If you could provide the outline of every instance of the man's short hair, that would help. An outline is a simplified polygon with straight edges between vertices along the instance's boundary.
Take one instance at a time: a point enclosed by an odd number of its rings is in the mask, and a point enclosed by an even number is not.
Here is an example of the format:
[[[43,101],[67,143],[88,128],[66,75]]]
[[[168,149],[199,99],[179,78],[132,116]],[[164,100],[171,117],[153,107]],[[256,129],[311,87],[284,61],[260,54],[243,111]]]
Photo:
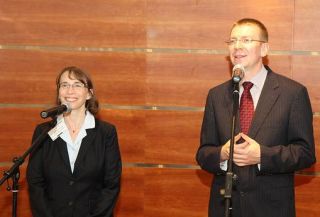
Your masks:
[[[232,27],[232,29],[236,26],[247,24],[251,24],[257,26],[260,30],[261,40],[268,42],[268,33],[267,29],[263,23],[255,19],[251,18],[245,18],[238,20]]]

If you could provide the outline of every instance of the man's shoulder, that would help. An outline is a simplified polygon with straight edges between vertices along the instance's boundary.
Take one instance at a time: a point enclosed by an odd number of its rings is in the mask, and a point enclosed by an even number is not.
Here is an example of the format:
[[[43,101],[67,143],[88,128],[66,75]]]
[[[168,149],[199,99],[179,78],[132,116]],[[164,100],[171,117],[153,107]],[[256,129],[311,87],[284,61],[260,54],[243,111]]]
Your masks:
[[[304,85],[293,79],[286,76],[273,71],[269,70],[269,72],[268,76],[272,79],[276,80],[278,82],[279,86],[283,88],[296,90],[300,89],[304,89],[305,87]]]
[[[209,90],[209,93],[223,93],[231,89],[229,88],[232,88],[232,84],[231,80],[227,80],[229,81],[225,81],[225,82],[213,87]]]

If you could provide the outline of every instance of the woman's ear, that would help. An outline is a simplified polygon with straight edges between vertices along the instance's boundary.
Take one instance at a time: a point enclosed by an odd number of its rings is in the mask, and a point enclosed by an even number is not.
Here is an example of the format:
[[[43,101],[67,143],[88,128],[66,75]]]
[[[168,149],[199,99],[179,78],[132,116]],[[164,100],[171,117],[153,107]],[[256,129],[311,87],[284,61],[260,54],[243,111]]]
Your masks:
[[[86,99],[88,100],[92,98],[91,97],[93,96],[93,89],[89,89],[88,94]]]

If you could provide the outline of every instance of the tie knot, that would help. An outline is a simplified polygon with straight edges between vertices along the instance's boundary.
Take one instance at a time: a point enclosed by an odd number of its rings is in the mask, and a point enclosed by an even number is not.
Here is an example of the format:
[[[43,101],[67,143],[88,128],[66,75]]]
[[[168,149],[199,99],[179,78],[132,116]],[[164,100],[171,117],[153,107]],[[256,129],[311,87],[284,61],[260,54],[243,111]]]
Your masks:
[[[249,82],[245,82],[241,85],[243,85],[245,91],[246,91],[250,90],[253,86],[253,83]]]

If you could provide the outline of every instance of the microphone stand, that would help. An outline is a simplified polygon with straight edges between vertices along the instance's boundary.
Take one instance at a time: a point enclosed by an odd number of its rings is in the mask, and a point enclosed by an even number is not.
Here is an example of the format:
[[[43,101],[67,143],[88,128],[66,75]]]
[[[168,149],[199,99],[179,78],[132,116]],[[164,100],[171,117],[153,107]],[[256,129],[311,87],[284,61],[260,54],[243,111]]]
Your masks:
[[[233,160],[234,146],[235,140],[234,142],[235,132],[236,120],[239,107],[239,82],[234,82],[233,85],[233,111],[232,115],[231,136],[230,145],[229,156],[228,165],[226,174],[225,185],[224,193],[225,203],[225,217],[229,217],[230,216],[230,212],[232,209],[231,204],[232,194],[233,182],[236,178],[236,174],[233,173]]]
[[[12,187],[8,186],[7,189],[9,191],[11,190],[13,194],[12,205],[12,217],[17,217],[17,202],[19,189],[19,185],[18,183],[20,176],[20,171],[19,166],[23,164],[27,156],[37,149],[40,148],[47,136],[49,131],[54,127],[56,123],[56,119],[53,119],[48,127],[36,138],[32,144],[23,155],[19,157],[15,157],[13,160],[14,165],[8,170],[4,172],[3,176],[0,181],[0,186],[7,180],[10,178],[12,179]]]

